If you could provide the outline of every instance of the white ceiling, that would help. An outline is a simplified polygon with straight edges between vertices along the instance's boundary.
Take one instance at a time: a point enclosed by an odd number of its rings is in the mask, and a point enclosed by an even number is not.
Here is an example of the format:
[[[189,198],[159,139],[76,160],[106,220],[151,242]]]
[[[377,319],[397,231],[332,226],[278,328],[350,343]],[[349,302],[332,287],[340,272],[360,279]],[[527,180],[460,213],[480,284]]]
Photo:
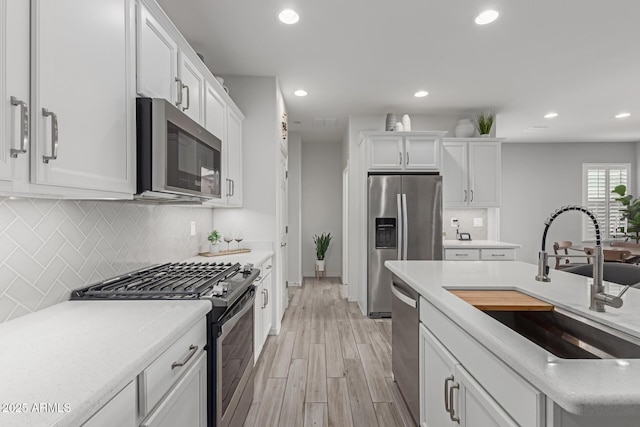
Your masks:
[[[493,109],[498,113],[497,134],[512,141],[640,141],[640,0],[406,0],[390,2],[366,0],[191,0],[187,1],[159,0],[161,5],[196,51],[204,55],[205,61],[214,74],[278,76],[287,106],[290,129],[302,132],[303,141],[333,142],[342,141],[349,114],[380,114],[382,123],[387,112],[436,115],[449,113],[471,118],[480,110]],[[499,10],[501,16],[492,24],[478,27],[473,21],[478,12],[488,8]],[[298,25],[284,25],[278,21],[277,15],[283,8],[294,8],[301,15]],[[312,120],[317,117],[337,117],[337,126],[333,129],[312,128]],[[414,98],[413,93],[420,89],[430,91],[426,98]],[[628,119],[615,119],[614,115],[624,111],[632,113]],[[310,94],[302,98],[292,95],[300,87]],[[560,114],[556,119],[544,119],[544,115],[552,110]],[[536,132],[523,132],[530,126],[549,126]]]

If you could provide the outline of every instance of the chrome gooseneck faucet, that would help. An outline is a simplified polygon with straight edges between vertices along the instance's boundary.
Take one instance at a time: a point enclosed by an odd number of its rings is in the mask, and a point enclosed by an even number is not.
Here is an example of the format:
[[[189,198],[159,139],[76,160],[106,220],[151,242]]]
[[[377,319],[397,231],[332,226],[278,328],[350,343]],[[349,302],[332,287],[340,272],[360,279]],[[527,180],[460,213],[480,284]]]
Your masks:
[[[538,260],[538,273],[535,279],[544,282],[550,282],[549,274],[548,258],[553,257],[567,258],[568,257],[583,257],[593,258],[594,262],[593,271],[593,282],[591,286],[590,299],[590,309],[599,312],[604,312],[606,305],[616,308],[620,308],[623,303],[622,296],[628,290],[630,286],[626,286],[617,296],[604,293],[603,281],[604,259],[601,241],[600,227],[596,217],[593,213],[584,207],[576,205],[568,205],[560,208],[551,214],[551,216],[545,220],[545,228],[542,237],[542,245]],[[596,246],[593,255],[549,255],[546,251],[546,238],[548,230],[552,222],[561,214],[570,211],[579,211],[585,213],[593,221],[596,237]]]

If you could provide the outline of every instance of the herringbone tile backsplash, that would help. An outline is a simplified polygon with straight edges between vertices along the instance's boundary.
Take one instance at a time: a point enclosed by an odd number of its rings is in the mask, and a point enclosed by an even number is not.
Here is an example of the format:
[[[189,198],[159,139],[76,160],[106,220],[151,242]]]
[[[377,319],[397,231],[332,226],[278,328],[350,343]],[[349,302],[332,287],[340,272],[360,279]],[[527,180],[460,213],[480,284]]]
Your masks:
[[[204,208],[137,204],[133,202],[48,200],[42,199],[16,199],[0,198],[0,323],[69,299],[70,290],[113,276],[160,262],[178,261],[197,255],[203,235],[212,229],[212,210]],[[190,238],[190,221],[196,221],[197,235]]]

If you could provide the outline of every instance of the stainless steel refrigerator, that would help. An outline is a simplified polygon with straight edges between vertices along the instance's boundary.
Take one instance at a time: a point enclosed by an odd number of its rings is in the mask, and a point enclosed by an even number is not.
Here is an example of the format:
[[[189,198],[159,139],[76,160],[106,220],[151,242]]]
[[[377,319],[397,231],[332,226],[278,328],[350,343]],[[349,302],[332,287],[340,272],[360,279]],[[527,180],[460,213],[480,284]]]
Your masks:
[[[390,317],[392,309],[391,272],[384,267],[385,260],[442,260],[442,177],[437,174],[378,174],[370,173],[368,179],[368,281],[367,311],[370,318]]]

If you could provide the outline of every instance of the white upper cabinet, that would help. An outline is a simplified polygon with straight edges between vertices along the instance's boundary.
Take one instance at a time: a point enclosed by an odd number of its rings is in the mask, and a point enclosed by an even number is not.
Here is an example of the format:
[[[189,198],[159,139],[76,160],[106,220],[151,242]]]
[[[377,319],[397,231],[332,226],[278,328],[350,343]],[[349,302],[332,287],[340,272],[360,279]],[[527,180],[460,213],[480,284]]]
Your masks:
[[[488,140],[482,139],[475,140],[445,139],[443,143],[442,169],[443,181],[443,207],[500,207],[501,171],[501,140]]]
[[[146,7],[138,3],[137,8],[137,93],[143,96],[155,98],[163,98],[171,102],[177,102],[179,84],[177,63],[178,57],[178,45]]]
[[[226,126],[226,103],[214,88],[211,83],[207,82],[206,84],[205,101],[205,128],[215,136],[224,141],[224,133]]]
[[[0,107],[0,180],[19,181],[27,181],[29,150],[29,115],[31,111],[30,107],[29,78],[30,67],[29,60],[30,38],[29,29],[30,9],[28,0],[0,0],[0,34],[0,96],[2,100]]]
[[[62,0],[58,1],[34,0],[31,4],[31,51],[32,55],[31,110],[31,181],[37,184],[134,194],[135,99],[133,89],[133,63],[132,50],[128,44],[132,38],[131,1],[113,0]]]
[[[228,206],[241,206],[243,201],[242,190],[242,149],[243,129],[242,131],[244,117],[236,112],[232,108],[228,108],[227,123],[226,156],[226,162],[227,166],[225,174],[227,182],[227,189],[226,193],[223,186],[223,198],[226,194]]]
[[[180,88],[180,93],[178,97],[179,108],[195,121],[204,125],[204,109],[205,87],[205,79],[203,74],[185,52],[179,51],[179,59],[178,76]]]
[[[440,156],[441,137],[447,132],[363,132],[366,147],[368,171],[426,171],[431,172],[440,170]]]

